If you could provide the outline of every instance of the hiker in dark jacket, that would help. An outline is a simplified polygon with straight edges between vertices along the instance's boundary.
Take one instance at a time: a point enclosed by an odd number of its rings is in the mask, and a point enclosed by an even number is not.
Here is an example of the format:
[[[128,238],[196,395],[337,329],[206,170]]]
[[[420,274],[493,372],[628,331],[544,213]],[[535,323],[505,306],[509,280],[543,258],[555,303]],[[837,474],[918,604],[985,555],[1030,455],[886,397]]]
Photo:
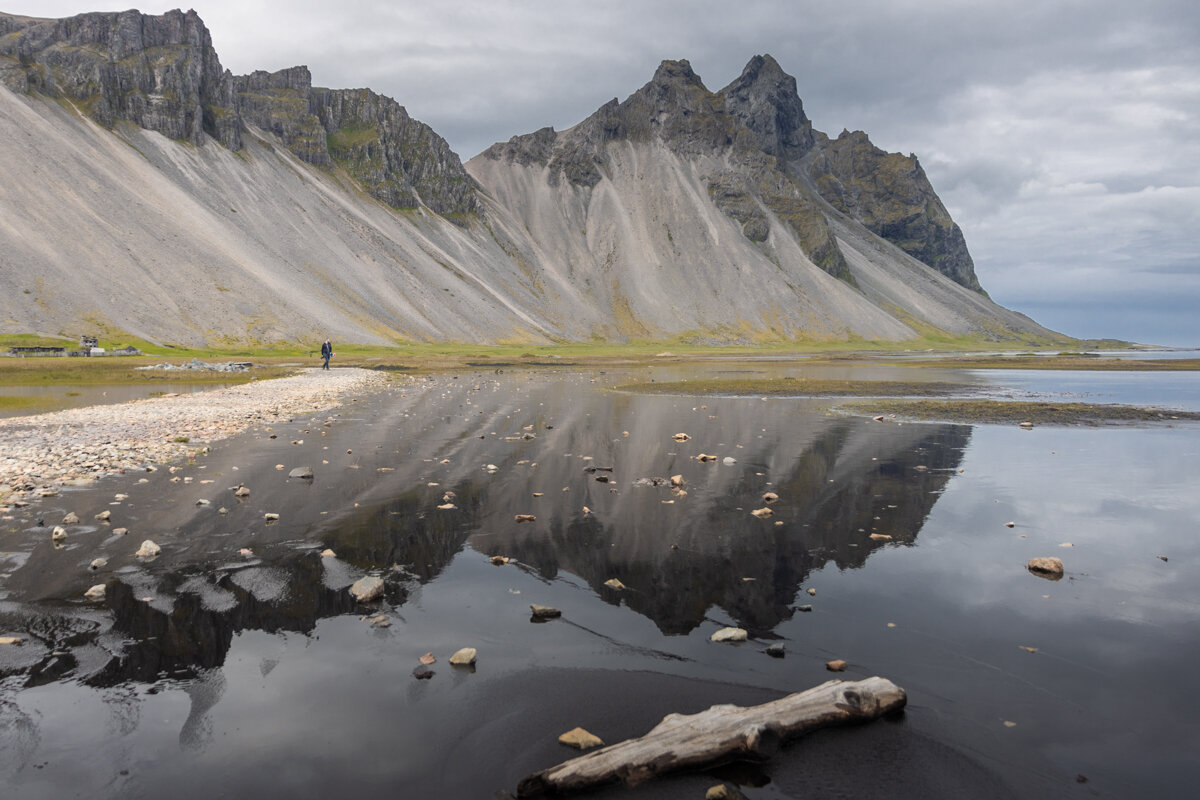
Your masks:
[[[332,345],[329,339],[326,339],[321,346],[321,356],[323,359],[323,369],[329,370],[329,362],[333,354]]]

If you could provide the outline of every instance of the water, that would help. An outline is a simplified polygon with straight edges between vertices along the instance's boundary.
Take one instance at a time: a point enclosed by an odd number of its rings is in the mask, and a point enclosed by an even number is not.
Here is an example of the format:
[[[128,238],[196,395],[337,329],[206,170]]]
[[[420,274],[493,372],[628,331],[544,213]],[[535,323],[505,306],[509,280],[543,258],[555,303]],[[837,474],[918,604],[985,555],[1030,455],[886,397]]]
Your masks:
[[[486,797],[572,755],[554,739],[579,724],[610,742],[644,733],[665,714],[723,702],[758,703],[838,677],[881,675],[907,689],[910,703],[902,718],[808,737],[759,766],[678,777],[596,797],[696,797],[719,778],[740,782],[748,797],[1065,797],[1191,796],[1200,728],[1186,702],[1200,685],[1192,666],[1200,656],[1199,426],[1074,428],[879,423],[833,414],[818,400],[637,396],[603,389],[645,373],[583,373],[561,370],[411,379],[378,398],[345,406],[327,428],[324,417],[234,439],[189,468],[112,480],[9,515],[0,532],[0,634],[26,637],[22,646],[0,646],[0,776],[10,797],[341,796],[356,790],[436,797]],[[372,607],[357,606],[344,588],[368,571],[386,577],[387,597]],[[71,509],[84,520],[58,550],[34,516],[52,525]],[[1037,555],[1063,558],[1065,579],[1045,581],[1024,568]],[[747,628],[750,643],[715,645],[709,635],[728,623]],[[446,658],[465,645],[480,651],[475,670],[451,668]],[[685,497],[635,480],[678,475],[685,479]],[[163,545],[163,556],[146,564],[131,556],[144,537]],[[562,608],[561,620],[531,623],[530,602]],[[121,539],[91,517],[105,508],[131,533]],[[768,520],[750,516],[768,489],[781,496]],[[410,674],[426,651],[438,656],[429,681]],[[105,603],[83,603],[83,590],[104,580]],[[314,481],[288,480],[288,469],[312,465]],[[842,676],[824,669],[836,657],[851,663]],[[773,641],[786,645],[784,660],[762,652]],[[244,483],[253,493],[239,504],[229,488]],[[110,559],[100,573],[86,570],[98,554]],[[620,593],[603,585],[614,576],[630,588]],[[701,451],[736,460],[699,463]],[[450,490],[456,509],[438,510]],[[1149,384],[1172,373],[1140,375]]]
[[[28,386],[12,385],[0,387],[0,395],[17,398],[29,398],[29,404],[10,409],[0,409],[0,416],[14,416],[88,406],[114,404],[172,393],[185,394],[223,388],[224,384],[187,384],[156,382],[130,385],[79,385],[63,384]]]
[[[1140,405],[1177,410],[1200,411],[1200,371],[1165,371],[1148,378],[1150,373],[1127,371],[994,370],[970,370],[970,374],[976,379],[997,387],[997,394],[1019,400],[1032,399],[1107,404]]]

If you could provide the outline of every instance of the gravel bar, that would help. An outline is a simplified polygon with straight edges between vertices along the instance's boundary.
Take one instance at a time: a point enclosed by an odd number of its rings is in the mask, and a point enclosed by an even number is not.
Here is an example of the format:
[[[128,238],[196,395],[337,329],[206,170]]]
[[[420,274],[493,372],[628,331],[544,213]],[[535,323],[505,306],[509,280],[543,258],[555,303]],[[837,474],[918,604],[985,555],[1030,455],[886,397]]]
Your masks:
[[[24,506],[31,498],[55,495],[61,485],[86,485],[106,474],[146,470],[154,465],[179,461],[206,450],[210,444],[257,426],[263,426],[339,406],[345,397],[386,386],[389,378],[381,373],[361,369],[341,368],[329,370],[311,369],[297,375],[195,393],[167,395],[120,404],[85,407],[29,416],[0,419],[0,502]]]

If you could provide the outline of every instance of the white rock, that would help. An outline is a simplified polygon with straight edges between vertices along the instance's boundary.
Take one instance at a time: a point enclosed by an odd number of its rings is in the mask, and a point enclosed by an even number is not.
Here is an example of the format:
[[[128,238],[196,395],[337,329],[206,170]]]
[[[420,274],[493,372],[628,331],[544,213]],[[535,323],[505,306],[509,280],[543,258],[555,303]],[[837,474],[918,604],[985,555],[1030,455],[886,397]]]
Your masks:
[[[140,558],[151,558],[161,554],[161,547],[152,541],[147,539],[141,545],[134,555]]]
[[[85,598],[92,600],[100,600],[104,599],[106,592],[105,584],[97,584],[89,588],[84,594]]]
[[[468,647],[459,650],[450,657],[449,664],[457,666],[467,666],[474,665],[476,661],[477,653],[476,649]]]
[[[52,532],[52,541],[61,541],[65,539],[67,535],[66,529],[61,526],[56,526]]]
[[[365,576],[354,583],[349,589],[350,594],[359,602],[368,602],[377,598],[383,594],[384,588],[384,583],[381,578],[374,576]]]
[[[711,641],[716,642],[739,642],[746,641],[748,637],[748,632],[744,629],[732,627],[725,627],[713,633],[711,637]]]

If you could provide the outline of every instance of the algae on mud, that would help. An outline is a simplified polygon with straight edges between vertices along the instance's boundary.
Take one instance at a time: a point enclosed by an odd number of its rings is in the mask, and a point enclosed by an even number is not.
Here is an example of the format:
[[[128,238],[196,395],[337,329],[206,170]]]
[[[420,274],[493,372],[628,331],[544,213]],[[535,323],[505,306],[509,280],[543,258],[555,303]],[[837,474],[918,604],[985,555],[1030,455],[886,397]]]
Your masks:
[[[1067,402],[1006,401],[986,399],[885,399],[872,401],[853,401],[838,406],[839,410],[857,414],[874,415],[887,414],[906,419],[937,421],[985,423],[1015,423],[1026,422],[1051,425],[1084,425],[1093,426],[1114,423],[1157,423],[1200,420],[1200,413],[1129,405]]]
[[[1040,355],[1033,353],[1023,353],[1016,355],[1000,355],[990,356],[976,354],[894,362],[906,366],[963,369],[1015,369],[1081,371],[1200,371],[1200,358],[1155,359],[1110,358],[1084,353],[1062,353],[1055,355]]]
[[[754,396],[758,395],[777,396],[867,396],[872,397],[945,395],[977,391],[978,386],[937,381],[913,382],[878,380],[849,380],[796,378],[786,377],[759,379],[707,379],[693,381],[647,382],[626,383],[613,388],[620,390],[648,394],[674,394],[694,396]]]

